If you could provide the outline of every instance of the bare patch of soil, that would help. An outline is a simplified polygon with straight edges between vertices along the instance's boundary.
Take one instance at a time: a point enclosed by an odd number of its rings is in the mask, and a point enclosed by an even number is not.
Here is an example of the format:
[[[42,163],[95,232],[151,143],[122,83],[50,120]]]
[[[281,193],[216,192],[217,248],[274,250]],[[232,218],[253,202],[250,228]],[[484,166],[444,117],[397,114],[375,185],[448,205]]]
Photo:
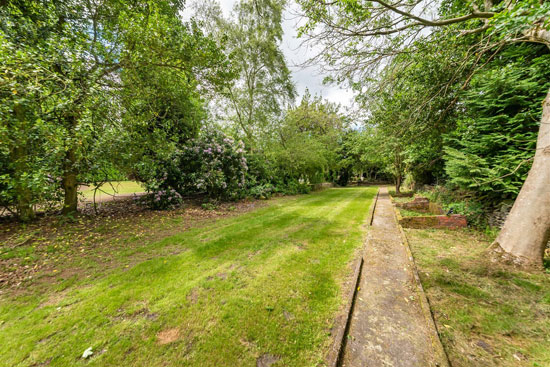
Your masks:
[[[188,301],[192,304],[196,304],[198,302],[199,296],[199,292],[197,288],[193,288],[190,293],[186,297]]]
[[[176,341],[180,338],[180,332],[178,328],[170,328],[172,329],[167,329],[162,331],[157,334],[157,340],[160,345],[163,345],[172,343]]]

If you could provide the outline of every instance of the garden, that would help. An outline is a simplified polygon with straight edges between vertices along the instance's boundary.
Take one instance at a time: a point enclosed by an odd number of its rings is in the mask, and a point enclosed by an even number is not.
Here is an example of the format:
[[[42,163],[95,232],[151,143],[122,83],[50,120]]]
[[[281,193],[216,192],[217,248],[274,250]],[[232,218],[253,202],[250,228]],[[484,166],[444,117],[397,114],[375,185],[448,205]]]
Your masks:
[[[550,1],[425,1],[295,0],[132,0],[6,0],[0,8],[0,341],[0,366],[283,366],[353,367],[408,362],[421,366],[550,366],[550,308]]]

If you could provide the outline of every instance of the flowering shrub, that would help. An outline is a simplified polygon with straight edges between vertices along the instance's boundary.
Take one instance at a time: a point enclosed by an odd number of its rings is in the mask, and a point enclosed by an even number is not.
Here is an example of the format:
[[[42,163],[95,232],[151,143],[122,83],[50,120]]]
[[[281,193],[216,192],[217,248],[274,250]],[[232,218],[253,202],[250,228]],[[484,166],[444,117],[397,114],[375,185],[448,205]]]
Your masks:
[[[148,205],[153,209],[159,210],[173,208],[178,206],[183,203],[183,199],[180,193],[172,189],[167,190],[160,190],[152,192],[147,198]]]
[[[243,196],[245,187],[245,176],[248,168],[246,159],[244,155],[244,144],[222,133],[211,131],[200,137],[190,140],[189,144],[180,147],[166,160],[157,166],[154,178],[147,183],[149,191],[154,193],[153,200],[159,203],[164,203],[164,197],[170,193],[172,200],[177,192],[180,201],[182,196],[193,194],[204,194],[213,199],[233,200]],[[160,191],[164,194],[157,195]]]

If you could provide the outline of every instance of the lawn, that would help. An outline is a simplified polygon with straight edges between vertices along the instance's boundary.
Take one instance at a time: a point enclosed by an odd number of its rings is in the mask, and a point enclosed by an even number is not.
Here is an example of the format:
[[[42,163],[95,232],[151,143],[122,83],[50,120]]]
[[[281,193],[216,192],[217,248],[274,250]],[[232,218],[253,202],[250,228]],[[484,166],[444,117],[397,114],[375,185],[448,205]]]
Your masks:
[[[5,288],[0,298],[0,366],[50,365],[54,366],[255,366],[258,361],[277,361],[271,366],[321,366],[331,341],[330,333],[334,318],[343,304],[344,285],[351,274],[350,263],[363,241],[368,208],[376,192],[376,188],[347,188],[329,190],[292,198],[280,198],[269,201],[267,206],[240,215],[207,221],[199,225],[185,226],[167,236],[150,236],[150,242],[141,243],[138,251],[126,251],[135,240],[143,242],[143,238],[126,237],[123,248],[113,237],[113,251],[107,252],[108,262],[119,264],[101,269],[93,259],[82,265],[93,270],[85,276],[72,275],[63,269],[72,259],[57,262],[49,281],[30,283],[24,290]],[[80,355],[91,346],[94,355],[85,360]],[[159,215],[149,227],[154,229]],[[93,247],[95,243],[91,240],[85,246]],[[167,222],[180,223],[170,217]]]
[[[479,366],[520,367],[550,366],[550,271],[531,273],[522,272],[512,268],[491,263],[487,258],[485,250],[491,241],[480,233],[464,230],[452,231],[405,229],[418,267],[421,280],[430,302],[442,340],[453,367]]]
[[[145,192],[145,188],[139,183],[134,181],[112,181],[114,182],[104,183],[97,191],[96,196],[96,200],[101,200],[112,197],[114,195],[122,195],[127,194],[140,193]],[[86,186],[80,190],[84,197],[88,200],[93,200],[94,188]]]

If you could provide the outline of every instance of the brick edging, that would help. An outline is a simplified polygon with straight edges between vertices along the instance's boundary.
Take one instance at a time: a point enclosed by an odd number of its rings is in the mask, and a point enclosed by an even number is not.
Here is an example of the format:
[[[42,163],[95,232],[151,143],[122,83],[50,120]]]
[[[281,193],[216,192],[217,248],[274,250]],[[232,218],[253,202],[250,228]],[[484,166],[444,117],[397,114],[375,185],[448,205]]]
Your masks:
[[[394,205],[392,205],[394,212],[396,221],[401,235],[402,241],[410,261],[412,270],[420,300],[421,309],[427,323],[431,326],[432,331],[430,337],[434,351],[439,360],[445,365],[440,367],[451,367],[451,364],[445,349],[441,341],[441,337],[431,309],[429,301],[426,295],[419,277],[418,270],[406,235],[398,219],[400,214]]]
[[[348,291],[347,300],[344,310],[344,317],[337,321],[335,337],[327,355],[326,360],[328,367],[336,367],[340,365],[345,345],[345,337],[350,325],[352,311],[355,301],[356,295],[364,261],[364,253],[367,235],[366,233],[364,242],[359,255],[354,261],[354,273],[351,286]],[[376,196],[370,207],[368,216],[366,222],[370,227],[372,224],[375,209],[378,199],[380,189],[378,189]]]

